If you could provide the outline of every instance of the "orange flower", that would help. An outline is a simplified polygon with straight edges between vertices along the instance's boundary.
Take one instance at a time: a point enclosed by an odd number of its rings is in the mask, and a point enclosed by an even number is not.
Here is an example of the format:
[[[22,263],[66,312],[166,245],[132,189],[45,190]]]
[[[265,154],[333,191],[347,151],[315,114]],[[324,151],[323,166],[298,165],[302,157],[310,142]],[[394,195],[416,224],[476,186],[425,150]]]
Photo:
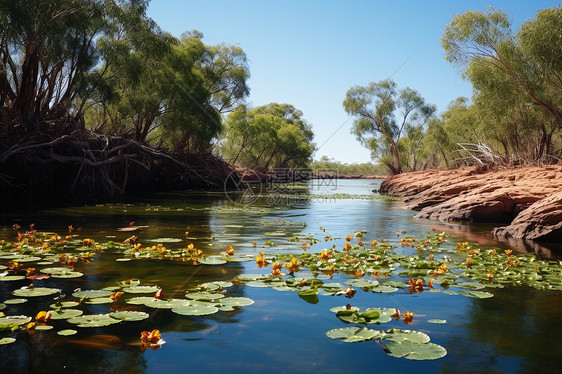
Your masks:
[[[258,268],[267,267],[268,263],[266,258],[265,257],[264,252],[259,252],[259,254],[256,258],[256,265]]]
[[[357,269],[359,270],[356,270],[355,275],[356,278],[361,278],[363,276],[363,272],[362,274],[361,270]]]
[[[322,260],[326,261],[330,259],[330,258],[333,253],[334,252],[330,249],[331,250],[323,250],[320,252],[320,256],[321,260]]]
[[[346,242],[343,247],[344,251],[349,251],[351,248],[351,244],[348,242]]]
[[[36,322],[45,323],[49,321],[52,315],[50,311],[48,312],[44,311],[40,311],[36,316],[35,318]]]
[[[277,261],[272,264],[272,269],[271,274],[275,276],[281,276],[282,274],[281,269],[281,265]]]
[[[395,308],[395,312],[390,316],[393,318],[397,321],[400,319],[400,312],[399,310]]]
[[[430,288],[434,288],[433,285],[434,280],[432,279],[430,279],[428,283],[428,287]]]
[[[257,244],[257,242],[256,241],[252,241],[252,246],[255,248]]]
[[[413,321],[414,314],[408,311],[402,315],[403,317],[403,321],[405,324],[410,325],[414,322]]]
[[[144,331],[141,332],[141,341],[144,343],[157,344],[161,339],[161,335],[159,331],[160,330],[154,329],[152,332]]]
[[[230,256],[234,254],[234,248],[230,245],[229,244],[226,248],[226,254]]]
[[[504,251],[507,256],[511,256],[513,251],[511,250],[504,250]]]
[[[284,267],[291,273],[298,272],[300,269],[298,262],[296,258],[292,257],[291,261],[288,263],[284,264]]]
[[[429,259],[429,260],[433,260],[434,258],[434,254],[430,254]]]
[[[120,297],[125,293],[123,292],[114,292],[110,294],[110,298],[114,301],[112,302],[117,302]],[[130,284],[130,279],[129,282]]]
[[[409,289],[409,293],[423,293],[424,289],[424,284],[422,279],[414,280],[413,278],[409,280],[408,283],[410,285]]]
[[[83,240],[83,246],[91,246],[95,244],[95,241],[92,239],[87,238]]]
[[[160,289],[155,293],[154,297],[157,299],[162,299],[164,297],[163,292],[163,291],[164,290]]]
[[[324,270],[323,269],[323,274],[327,275],[331,280],[335,271],[335,267],[336,266],[332,265],[331,266]]]
[[[362,244],[363,244],[361,240],[359,240],[358,243],[358,245],[362,246]]]
[[[377,243],[378,243],[377,240],[373,240],[371,243],[371,244],[372,247],[376,247]]]
[[[350,242],[352,238],[351,235],[347,235],[346,237],[346,241]]]
[[[466,262],[467,267],[471,267],[473,265],[473,261],[471,257],[467,257]]]
[[[356,293],[356,290],[350,287],[346,288],[348,289],[343,290],[343,293],[346,298],[353,298]]]

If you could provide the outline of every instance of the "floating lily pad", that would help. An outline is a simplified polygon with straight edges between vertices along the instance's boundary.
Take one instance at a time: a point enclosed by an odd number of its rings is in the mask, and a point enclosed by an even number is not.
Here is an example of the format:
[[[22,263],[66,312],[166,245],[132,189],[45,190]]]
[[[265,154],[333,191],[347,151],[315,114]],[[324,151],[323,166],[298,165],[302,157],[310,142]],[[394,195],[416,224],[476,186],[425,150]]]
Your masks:
[[[149,307],[161,309],[171,309],[179,307],[186,306],[190,305],[190,304],[189,300],[181,299],[176,299],[162,300],[154,298],[151,299],[151,300],[144,303],[144,305]]]
[[[77,298],[99,298],[108,297],[111,295],[111,291],[105,290],[83,290],[85,291],[81,291],[75,292],[71,295]]]
[[[151,239],[147,241],[158,243],[175,243],[182,242],[182,239],[177,238],[173,238],[163,237],[165,238],[161,238]]]
[[[198,260],[201,264],[210,265],[221,265],[227,263],[227,261],[223,260],[222,257],[214,257],[208,256],[210,257],[205,257]]]
[[[244,297],[226,297],[220,300],[220,304],[223,306],[235,306],[239,307],[244,306],[248,306],[254,304],[254,300]]]
[[[235,255],[231,256],[225,257],[222,258],[229,262],[246,262],[253,261],[255,260],[255,256],[251,255]]]
[[[447,322],[446,320],[440,319],[431,319],[427,320],[428,323],[437,324],[446,324]]]
[[[53,329],[53,326],[47,325],[36,325],[34,328],[35,330],[40,331],[47,331]]]
[[[35,287],[31,288],[26,288],[20,289],[13,291],[14,296],[27,297],[35,297],[51,295],[57,293],[61,292],[60,291],[59,289],[42,287]]]
[[[194,293],[186,293],[186,297],[189,299],[196,300],[208,301],[220,299],[224,298],[225,296],[224,294],[216,293],[201,292],[198,292]]]
[[[124,286],[123,291],[129,293],[135,293],[139,294],[144,293],[153,293],[157,292],[160,288],[157,286],[133,286],[131,287],[125,287]]]
[[[6,308],[6,305],[2,303],[0,303],[0,310],[2,310]]]
[[[114,260],[117,262],[127,262],[133,260],[130,258],[118,258]]]
[[[173,307],[172,312],[182,315],[208,315],[216,313],[219,309],[217,307],[205,305],[191,305],[189,306],[185,306],[174,308]]]
[[[68,319],[67,321],[70,323],[75,324],[79,327],[102,327],[121,322],[119,320],[112,318],[107,314],[95,314],[93,315],[84,315]]]
[[[17,298],[19,299],[9,299],[4,301],[3,303],[6,304],[12,305],[25,303],[26,302],[29,300],[25,299],[21,299]]]
[[[15,338],[8,337],[0,339],[0,345],[3,345],[10,344],[16,341],[16,339]]]
[[[470,290],[466,291],[459,291],[458,294],[461,295],[474,298],[480,298],[482,299],[486,298],[490,298],[494,296],[494,295],[488,292],[482,291],[475,291]]]
[[[139,286],[141,282],[139,279],[128,279],[130,280],[120,281],[119,284],[122,287],[132,287]]]
[[[13,315],[15,316],[10,316],[0,317],[0,325],[7,324],[12,324],[21,325],[29,323],[32,319],[32,318],[27,316],[21,315]]]
[[[51,267],[47,268],[41,269],[41,272],[44,273],[49,274],[58,273],[62,273],[70,271],[72,271],[72,269],[63,267]]]
[[[430,337],[426,334],[422,332],[410,330],[390,329],[392,330],[388,330],[385,339],[397,342],[405,342],[405,341],[409,342],[422,344],[430,341]]]
[[[342,328],[330,330],[325,334],[332,339],[342,339],[346,342],[358,342],[372,339],[378,337],[384,336],[384,332],[373,330],[368,328],[352,327]]]
[[[237,278],[241,281],[250,281],[261,280],[269,278],[269,276],[268,275],[260,274],[242,274],[237,276]]]
[[[438,359],[445,356],[447,353],[446,349],[439,345],[432,343],[416,343],[408,341],[394,341],[386,345],[389,355],[398,358],[404,358],[412,360],[431,360]]]
[[[79,305],[79,303],[75,301],[61,301],[63,302],[51,304],[50,307],[54,309],[59,308],[72,308]]]
[[[398,288],[390,286],[384,285],[379,285],[372,288],[370,288],[371,292],[378,293],[389,293],[393,292],[398,291]]]
[[[17,259],[18,262],[33,262],[42,260],[42,258],[41,257],[33,256],[23,256]]]
[[[7,275],[5,276],[0,276],[0,281],[16,281],[25,279],[25,276],[19,275]]]
[[[122,311],[120,312],[115,312],[109,313],[109,316],[116,319],[126,321],[140,321],[148,318],[149,314],[144,312],[136,311]]]
[[[54,310],[51,310],[51,319],[55,320],[59,320],[72,318],[80,316],[83,314],[83,310],[73,309],[62,309],[58,311]]]
[[[379,282],[375,280],[361,279],[350,279],[345,282],[345,283],[354,287],[363,288],[371,288],[379,285]]]
[[[58,331],[57,334],[61,336],[68,336],[75,335],[77,332],[77,330],[70,329],[66,329],[64,330]]]
[[[149,302],[156,299],[153,297],[136,297],[126,300],[127,305],[128,304],[137,305],[144,305],[148,302]]]
[[[53,273],[52,272],[51,277],[56,278],[75,278],[82,277],[83,275],[83,273],[75,271],[68,271],[66,272],[61,272]]]
[[[345,306],[337,306],[331,308],[330,311],[336,313],[336,314],[347,315],[345,314],[350,315],[354,313],[359,311],[359,308],[357,307],[352,307],[348,308]]]
[[[109,304],[114,302],[114,300],[108,297],[103,297],[99,298],[89,298],[84,301],[87,304]]]

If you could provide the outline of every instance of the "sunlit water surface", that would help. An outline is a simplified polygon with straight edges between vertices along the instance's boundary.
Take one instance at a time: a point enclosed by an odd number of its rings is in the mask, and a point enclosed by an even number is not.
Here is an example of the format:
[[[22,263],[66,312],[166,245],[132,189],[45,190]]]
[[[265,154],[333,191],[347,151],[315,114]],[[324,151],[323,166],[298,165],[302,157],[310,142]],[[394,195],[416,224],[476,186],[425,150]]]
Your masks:
[[[370,328],[378,329],[400,328],[423,331],[449,352],[445,357],[431,361],[414,361],[389,357],[377,342],[346,343],[325,337],[328,330],[347,326],[328,309],[350,302],[342,296],[320,296],[318,304],[309,304],[293,293],[238,284],[227,289],[228,296],[244,296],[254,300],[255,304],[233,311],[198,317],[179,316],[168,310],[158,310],[142,307],[152,315],[146,321],[121,323],[102,328],[83,328],[73,337],[60,337],[54,331],[74,327],[65,321],[53,321],[55,329],[30,335],[20,332],[15,343],[0,346],[0,373],[177,373],[181,372],[204,373],[437,373],[555,373],[562,367],[562,292],[510,287],[492,290],[493,299],[475,299],[438,293],[408,294],[407,288],[388,294],[358,291],[351,303],[359,307],[390,307],[415,312],[414,324],[406,327],[401,320]],[[422,235],[433,229],[453,232],[447,245],[454,246],[457,240],[479,241],[485,246],[506,246],[491,239],[488,227],[472,227],[413,219],[413,212],[402,208],[400,201],[356,199],[332,199],[327,194],[372,195],[380,182],[375,180],[340,180],[328,182],[312,181],[278,193],[262,195],[255,202],[252,196],[237,196],[238,205],[220,191],[209,193],[172,193],[152,195],[127,204],[74,207],[2,215],[2,239],[14,239],[13,223],[23,227],[35,222],[35,229],[66,234],[68,225],[82,229],[72,233],[99,241],[123,241],[134,233],[116,230],[131,224],[145,227],[134,232],[143,244],[159,238],[180,238],[183,242],[167,244],[168,248],[180,248],[191,242],[208,254],[222,254],[227,245],[232,245],[238,253],[255,254],[259,251],[301,253],[300,243],[291,243],[286,240],[296,234],[309,233],[322,240],[307,250],[317,252],[334,244],[341,250],[346,235],[358,230],[368,231],[363,241],[380,240],[397,241],[397,230],[406,230],[408,235]],[[40,281],[42,286],[60,288],[70,294],[74,288],[99,289],[124,279],[139,278],[142,282],[161,286],[168,297],[183,297],[185,289],[206,281],[231,280],[241,273],[260,273],[253,262],[233,263],[217,266],[195,266],[172,261],[144,260],[116,262],[117,256],[101,254],[90,264],[76,266],[86,276],[76,279],[51,279]],[[129,344],[138,341],[140,331],[159,329],[167,343],[158,350],[141,352],[138,346]],[[46,310],[53,298],[46,297],[5,308],[3,313],[33,315],[39,310]],[[0,302],[11,297],[11,291],[30,281],[0,282]],[[94,335],[105,335],[102,346],[79,344]],[[85,306],[85,313],[108,313],[108,305]],[[429,324],[427,319],[447,319],[447,324]],[[326,243],[321,239],[327,234],[339,239]],[[307,225],[281,225],[278,219]],[[284,229],[285,236],[265,235]],[[342,283],[350,276],[336,276],[334,280]],[[275,246],[264,248],[265,240],[272,240]]]

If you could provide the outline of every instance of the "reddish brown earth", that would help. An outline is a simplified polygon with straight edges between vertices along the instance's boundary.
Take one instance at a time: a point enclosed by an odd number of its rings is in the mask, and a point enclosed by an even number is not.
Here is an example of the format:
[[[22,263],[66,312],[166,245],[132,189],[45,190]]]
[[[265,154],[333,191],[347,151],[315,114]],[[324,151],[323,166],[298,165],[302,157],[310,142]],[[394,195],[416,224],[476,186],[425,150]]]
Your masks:
[[[562,242],[562,164],[542,167],[524,167],[488,170],[484,167],[470,167],[451,170],[432,170],[400,174],[386,179],[381,185],[379,193],[404,197],[406,206],[411,209],[419,211],[416,217],[447,221],[487,222],[508,225],[494,229],[494,235],[503,239],[518,238],[552,242]]]

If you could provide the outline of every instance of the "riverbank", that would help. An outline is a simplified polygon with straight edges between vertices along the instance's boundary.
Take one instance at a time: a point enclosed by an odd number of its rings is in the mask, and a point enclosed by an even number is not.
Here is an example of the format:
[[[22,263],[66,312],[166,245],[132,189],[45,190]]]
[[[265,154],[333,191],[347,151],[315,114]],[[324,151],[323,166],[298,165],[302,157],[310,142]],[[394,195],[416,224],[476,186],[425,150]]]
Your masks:
[[[469,167],[452,170],[432,170],[400,174],[389,178],[382,182],[379,193],[403,198],[407,208],[418,211],[416,217],[445,221],[485,222],[499,225],[492,232],[497,238],[511,240],[515,239],[562,243],[562,164],[541,167],[522,167],[506,169],[489,169],[485,167]]]

